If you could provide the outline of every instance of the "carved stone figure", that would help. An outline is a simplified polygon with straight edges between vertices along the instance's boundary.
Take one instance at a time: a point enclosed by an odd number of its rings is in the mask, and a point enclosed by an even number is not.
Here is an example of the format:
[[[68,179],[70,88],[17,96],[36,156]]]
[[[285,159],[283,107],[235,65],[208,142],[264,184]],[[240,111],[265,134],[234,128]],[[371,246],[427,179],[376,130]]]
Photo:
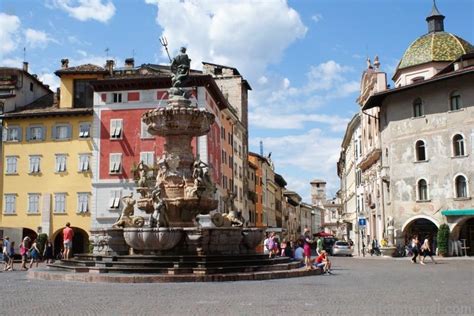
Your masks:
[[[233,211],[235,211],[235,205],[234,203],[236,196],[231,190],[227,190],[227,195],[223,198],[224,202],[224,211],[225,213],[229,213]]]
[[[230,213],[224,214],[220,213],[216,213],[211,216],[211,220],[217,228],[218,227],[243,227],[245,221],[241,215],[241,212],[231,211]]]
[[[171,70],[173,74],[172,77],[172,87],[170,90],[170,95],[175,95],[184,96],[185,98],[189,98],[189,95],[180,87],[183,87],[185,82],[188,77],[189,73],[191,60],[186,53],[186,48],[181,46],[180,53],[175,57],[174,57],[171,63]]]
[[[138,181],[137,186],[140,187],[146,187],[147,185],[147,176],[149,169],[150,168],[146,165],[145,165],[143,161],[140,161],[137,168],[138,177]]]
[[[158,187],[153,190],[152,194],[153,204],[154,210],[150,217],[150,221],[149,224],[151,228],[156,227],[164,227],[168,226],[168,223],[165,212],[166,206],[163,199],[161,197],[161,189]]]
[[[389,227],[393,227],[394,225],[394,218],[391,216],[390,215],[387,219],[387,228]]]
[[[120,227],[124,228],[127,227],[141,227],[144,225],[144,221],[143,217],[138,216],[134,216],[134,207],[136,202],[133,198],[133,192],[129,196],[125,196],[122,198],[122,202],[124,205],[121,216],[116,222],[111,226],[115,228]]]

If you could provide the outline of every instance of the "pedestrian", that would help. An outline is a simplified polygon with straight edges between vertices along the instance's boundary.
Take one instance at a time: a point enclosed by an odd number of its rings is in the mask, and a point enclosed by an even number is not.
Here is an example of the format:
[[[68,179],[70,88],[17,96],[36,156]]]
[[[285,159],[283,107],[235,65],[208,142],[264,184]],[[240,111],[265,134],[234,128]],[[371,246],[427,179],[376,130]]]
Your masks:
[[[27,235],[22,241],[20,247],[20,254],[22,259],[21,266],[21,270],[25,271],[29,269],[26,267],[26,263],[28,258],[29,246],[30,239]]]
[[[380,251],[378,240],[374,238],[372,241],[372,245],[371,256],[375,254],[375,255],[379,256],[381,254]]]
[[[317,246],[316,251],[318,256],[320,255],[322,250],[324,250],[323,247],[323,237],[319,237],[317,241]]]
[[[286,248],[289,247],[289,246],[286,239],[284,238],[281,243],[281,247],[280,245],[281,251],[280,256],[283,257],[287,256],[286,255]]]
[[[36,263],[36,267],[38,267],[38,264],[40,260],[40,252],[37,246],[37,243],[35,239],[30,249],[30,255],[31,259],[29,267],[31,269],[33,265],[33,263]]]
[[[301,248],[301,244],[298,240],[297,245],[297,246],[294,253],[294,260],[296,260],[302,262],[303,262],[304,258],[304,251],[302,247]]]
[[[412,262],[416,264],[416,258],[418,257],[419,251],[419,243],[418,236],[414,235],[411,242],[411,249],[413,256],[411,260]]]
[[[72,228],[70,228],[70,223],[68,222],[67,221],[66,226],[63,230],[63,238],[64,250],[64,254],[63,258],[67,261],[70,257],[70,253],[73,245],[73,242],[74,232]]]
[[[263,243],[264,247],[263,246],[264,250],[263,248],[264,252],[264,254],[267,254],[268,255],[271,249],[269,247],[268,242],[269,244],[269,240],[270,234],[268,233],[266,233],[266,237]]]
[[[12,241],[10,243],[9,257],[10,257],[9,267],[10,266],[9,270],[12,271],[14,270],[14,259],[15,251],[14,246],[15,248],[15,243],[16,242]]]
[[[308,270],[312,269],[311,260],[311,247],[312,241],[310,237],[310,234],[309,229],[305,228],[304,235],[304,243],[303,247],[304,253],[304,259],[306,267],[307,271]]]
[[[7,235],[3,240],[2,251],[4,263],[4,271],[6,271],[10,269],[10,264],[9,266],[10,260],[9,251],[10,247],[10,243],[9,238]]]
[[[43,253],[43,259],[46,260],[46,263],[52,263],[54,258],[53,253],[53,247],[52,243],[48,238],[48,240],[45,245]]]
[[[434,264],[438,263],[435,261],[433,257],[433,253],[431,249],[430,244],[429,236],[427,236],[424,240],[424,241],[421,247],[420,262],[420,264],[425,265],[425,261],[424,263],[426,257],[429,256]]]

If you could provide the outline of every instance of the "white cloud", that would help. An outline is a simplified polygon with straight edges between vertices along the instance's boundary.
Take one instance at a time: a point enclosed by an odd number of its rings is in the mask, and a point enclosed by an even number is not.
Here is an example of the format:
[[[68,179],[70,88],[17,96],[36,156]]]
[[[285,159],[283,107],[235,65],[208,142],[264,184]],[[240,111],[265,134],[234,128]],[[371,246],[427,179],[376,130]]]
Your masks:
[[[16,49],[19,40],[18,33],[21,24],[20,20],[17,16],[5,14],[0,12],[0,58],[4,54],[9,53]]]
[[[39,80],[43,82],[44,84],[49,85],[51,90],[54,91],[59,87],[59,79],[55,74],[49,73],[45,73],[39,76]]]
[[[1,59],[0,62],[0,66],[7,67],[22,68],[22,66],[23,60],[19,58],[15,57],[17,58],[9,58]]]
[[[323,18],[322,14],[318,13],[314,14],[311,18],[315,23],[316,21],[316,23],[321,21]]]
[[[322,129],[314,128],[302,134],[276,137],[251,138],[249,142],[252,147],[257,148],[261,139],[263,142],[266,152],[272,152],[272,159],[274,162],[278,173],[284,171],[282,175],[290,174],[291,175],[287,180],[289,184],[288,188],[295,191],[300,188],[303,183],[307,183],[308,191],[310,187],[309,182],[312,178],[321,178],[326,180],[331,188],[336,189],[339,185],[339,180],[336,173],[336,164],[339,158],[340,142],[340,138],[328,136]],[[297,191],[303,196],[308,197],[307,192]],[[295,188],[290,187],[295,185]]]
[[[56,39],[51,38],[49,34],[48,34],[43,31],[36,30],[29,28],[24,31],[25,39],[27,45],[33,48],[42,48],[46,47],[49,42],[59,43],[55,40]]]
[[[305,36],[307,29],[303,24],[298,13],[293,9],[289,7],[286,0],[266,1],[252,0],[230,1],[196,0],[170,1],[145,0],[146,3],[157,5],[158,11],[156,22],[163,28],[163,35],[169,39],[169,48],[172,53],[176,52],[180,46],[187,46],[194,67],[200,67],[201,60],[230,65],[238,68],[245,76],[255,81],[262,76],[268,64],[278,62],[284,50],[294,41]],[[163,58],[167,56],[163,53]]]
[[[115,14],[116,8],[111,0],[52,0],[52,6],[61,9],[66,12],[72,17],[81,21],[94,20],[105,23],[109,21]]]

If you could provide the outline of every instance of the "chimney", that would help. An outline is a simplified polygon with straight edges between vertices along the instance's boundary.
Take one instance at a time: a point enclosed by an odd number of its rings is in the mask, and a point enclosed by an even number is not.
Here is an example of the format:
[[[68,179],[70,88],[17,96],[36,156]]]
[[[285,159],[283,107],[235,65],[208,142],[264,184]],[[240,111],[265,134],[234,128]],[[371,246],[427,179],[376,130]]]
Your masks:
[[[130,69],[130,68],[134,68],[134,58],[128,58],[126,59],[125,60],[125,68]]]
[[[56,95],[58,105],[60,102],[60,89],[59,86],[56,90]]]
[[[107,71],[108,71],[110,76],[113,76],[114,61],[112,60],[106,60],[106,65],[105,67]]]
[[[23,70],[24,72],[28,72],[28,62],[23,62]]]
[[[69,66],[69,60],[67,59],[61,59],[61,68],[64,69],[68,68]]]

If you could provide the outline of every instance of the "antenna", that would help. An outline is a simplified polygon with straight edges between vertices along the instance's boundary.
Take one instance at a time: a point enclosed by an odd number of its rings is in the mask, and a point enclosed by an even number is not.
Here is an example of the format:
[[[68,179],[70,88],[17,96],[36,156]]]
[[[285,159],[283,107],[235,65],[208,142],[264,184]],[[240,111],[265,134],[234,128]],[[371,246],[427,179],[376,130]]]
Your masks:
[[[109,55],[110,48],[109,50],[108,46],[105,50],[107,59],[108,59]]]
[[[135,49],[132,49],[132,58],[136,57],[135,56]]]
[[[26,60],[26,47],[24,47],[23,50],[23,62],[27,61]]]
[[[260,141],[260,155],[263,156],[263,141]]]

